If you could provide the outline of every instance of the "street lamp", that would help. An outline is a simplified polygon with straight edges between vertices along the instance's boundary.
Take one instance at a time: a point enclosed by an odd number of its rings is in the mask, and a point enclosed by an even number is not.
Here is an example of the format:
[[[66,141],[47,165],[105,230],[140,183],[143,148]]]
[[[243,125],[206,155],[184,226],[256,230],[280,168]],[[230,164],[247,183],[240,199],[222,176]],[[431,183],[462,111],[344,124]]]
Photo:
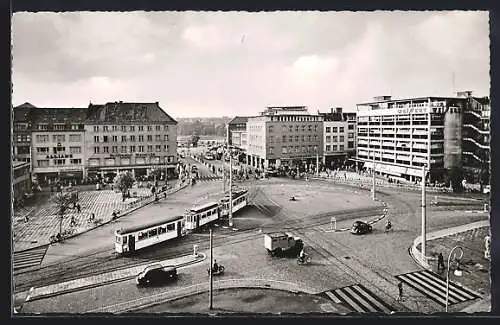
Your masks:
[[[446,286],[446,297],[445,308],[445,312],[448,312],[449,289],[449,278],[450,264],[452,255],[453,253],[453,260],[457,263],[457,267],[453,273],[457,276],[462,276],[462,272],[459,267],[459,263],[463,255],[463,251],[462,247],[458,246],[454,246],[456,247],[453,247],[449,254],[448,259],[447,267]],[[459,253],[459,254],[458,258],[455,253],[453,252],[458,249]]]
[[[373,167],[372,184],[372,199],[374,200],[376,199],[375,190],[376,181],[375,174],[375,150],[373,150]]]
[[[425,261],[426,255],[426,186],[425,181],[427,169],[426,171],[426,165],[424,164],[422,168],[422,177],[421,186],[422,190],[421,199],[421,219],[422,217],[421,226],[421,235],[422,239],[421,248],[421,252],[423,260]]]
[[[315,146],[316,156],[316,177],[319,177],[319,155],[318,148],[319,147]]]

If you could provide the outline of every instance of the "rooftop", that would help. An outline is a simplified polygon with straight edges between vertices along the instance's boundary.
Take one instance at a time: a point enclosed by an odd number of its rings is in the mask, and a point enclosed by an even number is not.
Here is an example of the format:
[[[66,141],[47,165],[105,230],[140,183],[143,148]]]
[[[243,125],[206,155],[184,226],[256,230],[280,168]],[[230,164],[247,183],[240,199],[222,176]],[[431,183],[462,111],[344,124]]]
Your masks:
[[[247,123],[248,119],[248,117],[238,116],[234,117],[229,123],[230,124],[242,124]]]
[[[85,120],[87,115],[86,112],[86,108],[36,108],[31,110],[31,114],[32,120],[36,123],[83,123]]]
[[[177,124],[177,122],[160,107],[158,102],[150,103],[129,103],[119,101],[121,102],[110,102],[103,105],[89,105],[90,114],[88,120],[89,122],[100,123],[111,123],[134,122],[167,122]]]

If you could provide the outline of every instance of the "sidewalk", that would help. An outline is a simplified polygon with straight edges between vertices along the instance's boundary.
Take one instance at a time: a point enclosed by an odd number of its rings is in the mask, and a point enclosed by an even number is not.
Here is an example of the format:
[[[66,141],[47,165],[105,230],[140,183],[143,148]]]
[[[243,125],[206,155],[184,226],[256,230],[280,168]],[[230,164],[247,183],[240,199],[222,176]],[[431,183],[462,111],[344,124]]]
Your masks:
[[[484,259],[484,236],[489,235],[490,229],[489,219],[460,226],[444,229],[427,234],[427,263],[422,263],[420,259],[415,255],[420,255],[421,237],[415,239],[410,251],[416,263],[425,268],[437,273],[437,256],[439,252],[443,253],[446,262],[449,254],[453,247],[458,246],[463,248],[464,254],[460,264],[464,274],[463,276],[454,280],[461,285],[473,289],[483,296],[483,298],[463,309],[462,312],[482,312],[489,311],[491,303],[490,290],[490,261]]]
[[[149,189],[142,188],[138,189],[133,188],[130,192],[137,192],[138,197],[128,198],[123,202],[121,194],[110,190],[90,191],[85,191],[79,192],[79,199],[78,203],[82,206],[80,214],[74,209],[70,209],[64,216],[62,227],[63,231],[71,229],[73,236],[92,229],[96,227],[111,221],[113,211],[119,211],[119,216],[122,216],[150,203],[155,198],[152,196],[138,196],[150,194]],[[57,234],[59,230],[60,218],[58,214],[57,207],[51,200],[44,204],[31,210],[28,221],[24,220],[24,217],[14,215],[12,225],[14,235],[13,242],[13,251],[17,252],[49,244],[51,236]],[[176,181],[173,181],[168,184],[174,187],[170,188],[170,193],[174,192],[180,189]],[[87,222],[92,213],[94,213],[96,222]],[[72,216],[75,219],[76,225],[70,226]]]
[[[144,269],[147,265],[155,264],[155,262],[151,262],[115,271],[59,283],[37,288],[32,288],[27,292],[15,294],[14,299],[16,301],[22,301],[26,302],[36,300],[47,298],[54,296],[90,288],[127,280],[133,278]],[[175,266],[178,268],[204,261],[206,258],[205,254],[200,253],[196,256],[192,255],[187,255],[168,260],[158,261],[156,263],[160,263],[164,266]]]

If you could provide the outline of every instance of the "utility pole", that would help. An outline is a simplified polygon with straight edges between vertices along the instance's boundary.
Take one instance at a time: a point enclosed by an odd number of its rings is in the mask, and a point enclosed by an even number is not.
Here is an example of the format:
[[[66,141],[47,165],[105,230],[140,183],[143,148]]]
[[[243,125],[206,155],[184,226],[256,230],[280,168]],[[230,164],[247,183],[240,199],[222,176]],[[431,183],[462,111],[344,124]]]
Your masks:
[[[232,199],[232,157],[231,153],[229,153],[229,157],[230,159],[229,163],[230,167],[229,174],[229,226],[231,227],[233,226],[232,213],[232,206],[233,208]]]
[[[316,149],[316,177],[319,177],[319,154],[317,146]]]
[[[422,219],[421,230],[422,234],[421,253],[424,260],[426,260],[426,186],[425,182],[426,174],[426,166],[424,165],[422,169],[422,176],[421,187],[422,191],[421,200],[421,213]]]
[[[212,310],[213,308],[213,276],[212,272],[213,258],[213,246],[212,229],[210,229],[210,258],[209,277],[209,309]]]
[[[376,181],[375,174],[375,150],[373,150],[373,167],[372,184],[372,199],[374,200],[376,199],[375,190]]]

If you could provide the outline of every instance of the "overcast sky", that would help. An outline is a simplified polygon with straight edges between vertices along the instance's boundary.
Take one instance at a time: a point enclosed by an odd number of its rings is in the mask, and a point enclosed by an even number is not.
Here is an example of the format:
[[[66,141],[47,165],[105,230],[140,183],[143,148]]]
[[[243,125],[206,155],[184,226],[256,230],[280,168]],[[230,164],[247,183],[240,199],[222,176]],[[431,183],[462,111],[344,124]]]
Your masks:
[[[348,111],[354,111],[357,103],[368,101],[378,95],[391,95],[395,98],[422,96],[451,96],[454,90],[473,90],[476,96],[489,96],[489,18],[487,12],[420,12],[278,12],[270,13],[210,12],[50,13],[15,13],[12,21],[13,63],[13,106],[28,102],[39,107],[79,107],[112,101],[149,102],[159,101],[161,107],[174,117],[255,115],[268,106],[307,105],[311,113],[341,106]]]

